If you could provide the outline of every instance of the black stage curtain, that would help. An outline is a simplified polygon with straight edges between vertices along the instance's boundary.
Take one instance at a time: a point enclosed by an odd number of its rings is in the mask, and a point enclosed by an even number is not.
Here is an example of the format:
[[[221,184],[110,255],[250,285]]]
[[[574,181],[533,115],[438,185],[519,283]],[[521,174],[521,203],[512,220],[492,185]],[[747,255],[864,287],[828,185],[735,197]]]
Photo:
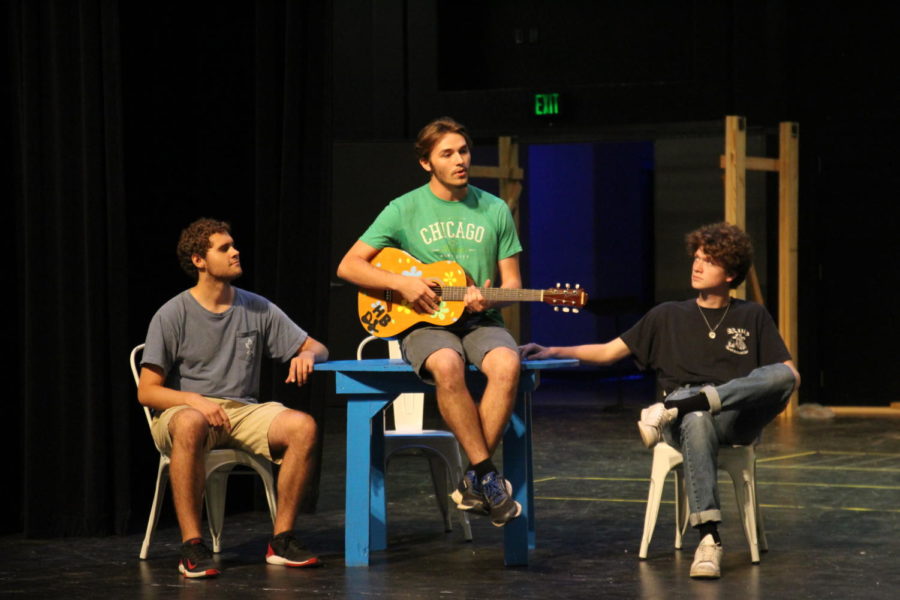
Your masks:
[[[7,3],[9,44],[2,73],[11,90],[5,126],[15,161],[0,173],[8,180],[15,208],[5,208],[15,267],[16,356],[11,361],[13,396],[8,400],[10,432],[2,442],[6,457],[16,457],[3,489],[14,506],[0,518],[0,533],[21,532],[30,537],[109,534],[140,530],[145,522],[157,462],[126,363],[130,347],[142,341],[150,318],[161,303],[191,284],[179,273],[173,254],[178,231],[197,216],[209,216],[231,220],[249,272],[239,284],[271,298],[315,337],[323,339],[327,321],[330,152],[329,82],[330,48],[329,2],[175,3],[146,6],[122,0],[14,0]],[[327,381],[298,392],[285,391],[283,369],[274,368],[264,391],[323,420]],[[305,509],[314,507],[314,492]]]

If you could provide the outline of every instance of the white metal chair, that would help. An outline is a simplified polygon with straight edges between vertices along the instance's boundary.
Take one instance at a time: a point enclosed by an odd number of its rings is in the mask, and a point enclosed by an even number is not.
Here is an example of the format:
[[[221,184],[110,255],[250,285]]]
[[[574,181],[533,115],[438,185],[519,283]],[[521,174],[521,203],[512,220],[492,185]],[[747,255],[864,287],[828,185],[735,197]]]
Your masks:
[[[733,482],[738,509],[750,550],[752,564],[760,563],[760,552],[768,549],[761,512],[757,501],[756,470],[756,459],[754,445],[742,446],[724,446],[719,448],[718,461],[719,468],[728,472]],[[681,468],[684,458],[679,451],[663,441],[654,446],[649,491],[639,557],[646,560],[650,541],[655,528],[665,480],[670,470],[675,469],[675,549],[682,549],[682,537],[688,526],[689,512]]]
[[[206,475],[205,499],[207,518],[212,539],[213,552],[219,553],[221,546],[221,534],[223,526],[227,479],[234,466],[239,465],[251,468],[260,476],[264,485],[271,518],[274,524],[276,512],[276,490],[271,465],[265,458],[236,449],[214,449],[207,454],[205,467]],[[157,447],[160,455],[155,493],[140,554],[141,559],[147,559],[149,546],[158,521],[168,481],[169,457]],[[137,359],[138,353],[143,350],[145,344],[140,344],[131,351],[130,364],[136,386],[139,381],[139,363]],[[143,407],[148,424],[152,427],[152,416],[149,408]]]
[[[429,461],[436,499],[444,521],[445,532],[452,531],[450,511],[449,495],[456,484],[464,476],[459,445],[452,432],[441,430],[423,430],[423,419],[424,394],[417,393],[400,394],[391,404],[394,420],[394,430],[385,429],[385,440],[384,455],[386,468],[393,454],[405,450],[413,450],[425,456]],[[463,511],[456,511],[466,540],[471,542],[472,536],[468,515]],[[400,359],[401,355],[399,344],[396,340],[382,340],[388,343],[389,358]],[[381,339],[370,335],[360,343],[357,349],[357,360],[362,359],[363,349],[370,341]]]

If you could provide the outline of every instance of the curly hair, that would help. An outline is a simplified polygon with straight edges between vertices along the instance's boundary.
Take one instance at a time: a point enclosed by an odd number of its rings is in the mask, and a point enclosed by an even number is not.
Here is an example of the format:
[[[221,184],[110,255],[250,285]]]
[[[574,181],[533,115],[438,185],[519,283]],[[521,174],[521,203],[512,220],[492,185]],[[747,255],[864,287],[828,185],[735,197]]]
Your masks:
[[[198,272],[192,261],[192,256],[196,254],[204,257],[211,246],[210,237],[216,233],[231,233],[231,228],[227,222],[206,218],[200,218],[193,222],[181,232],[177,246],[177,254],[180,266],[195,282],[199,277]]]
[[[699,248],[711,259],[713,263],[725,269],[726,273],[735,277],[730,283],[731,289],[739,286],[745,279],[752,263],[753,257],[753,247],[749,236],[737,226],[724,222],[720,222],[703,226],[687,234],[686,241],[688,255],[692,257]]]
[[[470,135],[464,126],[450,117],[445,116],[434,120],[427,124],[420,130],[415,143],[415,150],[417,158],[427,162],[434,147],[443,136],[449,133],[455,133],[461,135],[465,140],[471,150],[473,144]]]

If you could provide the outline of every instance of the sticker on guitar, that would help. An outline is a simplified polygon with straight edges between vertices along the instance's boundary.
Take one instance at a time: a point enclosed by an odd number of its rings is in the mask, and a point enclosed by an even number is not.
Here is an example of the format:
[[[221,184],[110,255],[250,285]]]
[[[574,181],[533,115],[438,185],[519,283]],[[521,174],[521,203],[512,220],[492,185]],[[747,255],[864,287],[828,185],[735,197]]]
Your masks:
[[[400,249],[384,248],[372,259],[371,264],[382,269],[407,276],[422,277],[440,282],[433,288],[440,299],[438,311],[428,314],[416,312],[411,305],[396,292],[389,290],[360,289],[358,296],[358,313],[361,324],[370,335],[385,338],[394,337],[416,324],[424,322],[433,325],[446,326],[456,322],[464,316],[467,275],[464,270],[455,262],[448,260],[425,264]],[[543,302],[554,306],[554,310],[577,313],[587,302],[588,294],[578,286],[558,285],[554,288],[542,290],[497,288],[479,288],[486,300],[509,302]]]

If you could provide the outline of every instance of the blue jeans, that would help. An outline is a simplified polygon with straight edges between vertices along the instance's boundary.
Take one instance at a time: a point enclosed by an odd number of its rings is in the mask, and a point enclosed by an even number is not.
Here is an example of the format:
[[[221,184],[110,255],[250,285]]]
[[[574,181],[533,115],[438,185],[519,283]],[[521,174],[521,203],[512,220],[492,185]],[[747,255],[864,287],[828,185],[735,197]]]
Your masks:
[[[693,527],[706,522],[721,522],[721,514],[717,483],[717,456],[720,445],[747,445],[755,442],[765,425],[772,421],[784,408],[794,388],[795,380],[792,370],[786,365],[779,363],[757,368],[747,375],[718,386],[696,385],[679,388],[667,396],[666,400],[675,400],[692,395],[703,389],[713,406],[720,405],[722,411],[714,415],[709,411],[695,411],[678,417],[664,433],[667,442],[680,450],[683,455],[684,480],[690,511],[690,522]]]

